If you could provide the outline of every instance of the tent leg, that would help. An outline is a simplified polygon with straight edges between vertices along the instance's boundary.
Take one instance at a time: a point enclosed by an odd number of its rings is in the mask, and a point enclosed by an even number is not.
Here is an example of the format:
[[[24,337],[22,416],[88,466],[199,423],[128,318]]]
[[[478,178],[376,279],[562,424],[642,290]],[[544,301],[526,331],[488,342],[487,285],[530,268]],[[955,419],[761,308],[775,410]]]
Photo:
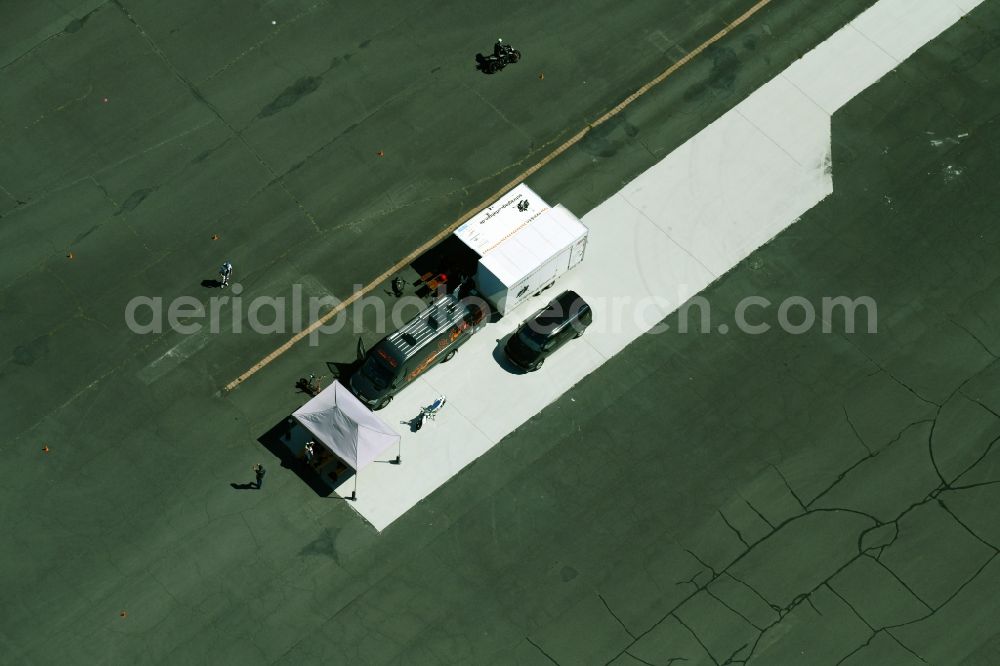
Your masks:
[[[402,438],[400,438],[398,452],[394,462],[394,464],[399,465],[401,464],[401,454]]]
[[[352,501],[356,501],[357,497],[357,477],[358,473],[359,472],[355,471],[354,478],[354,488],[352,491],[351,499]]]

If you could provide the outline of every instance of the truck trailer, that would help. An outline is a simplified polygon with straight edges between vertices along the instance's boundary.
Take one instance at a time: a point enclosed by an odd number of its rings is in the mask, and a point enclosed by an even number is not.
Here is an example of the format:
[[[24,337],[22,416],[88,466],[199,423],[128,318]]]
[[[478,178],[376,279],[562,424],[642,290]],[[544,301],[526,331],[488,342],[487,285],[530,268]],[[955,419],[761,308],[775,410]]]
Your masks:
[[[522,183],[458,228],[453,234],[478,255],[475,283],[479,292],[501,315],[505,315],[529,298],[552,285],[563,274],[581,262],[585,254],[588,230],[573,213],[561,205],[551,207],[526,185]]]

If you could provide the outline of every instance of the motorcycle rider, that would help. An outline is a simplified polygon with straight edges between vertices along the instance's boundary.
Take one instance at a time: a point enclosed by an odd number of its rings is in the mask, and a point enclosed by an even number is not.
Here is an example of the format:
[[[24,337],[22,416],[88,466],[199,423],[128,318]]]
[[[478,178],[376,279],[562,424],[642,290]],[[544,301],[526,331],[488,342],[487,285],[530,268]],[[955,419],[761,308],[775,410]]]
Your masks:
[[[494,56],[501,59],[507,56],[511,56],[515,49],[508,43],[503,43],[502,37],[498,39],[494,46]]]
[[[494,45],[493,52],[489,55],[477,54],[476,59],[479,68],[486,73],[491,74],[501,70],[508,64],[516,62],[520,59],[521,54],[509,44],[503,42],[503,38],[498,38]]]

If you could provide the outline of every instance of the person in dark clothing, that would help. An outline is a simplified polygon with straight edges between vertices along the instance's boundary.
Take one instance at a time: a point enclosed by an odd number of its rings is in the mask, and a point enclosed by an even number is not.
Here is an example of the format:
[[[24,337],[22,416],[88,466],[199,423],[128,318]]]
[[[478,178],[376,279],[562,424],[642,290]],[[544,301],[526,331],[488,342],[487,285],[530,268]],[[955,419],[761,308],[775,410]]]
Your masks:
[[[391,288],[393,293],[397,298],[402,296],[404,292],[405,282],[401,277],[397,277],[392,280],[391,284]]]
[[[257,464],[253,465],[253,470],[255,474],[256,481],[255,488],[259,490],[262,486],[262,482],[265,475],[266,471],[262,464]]]

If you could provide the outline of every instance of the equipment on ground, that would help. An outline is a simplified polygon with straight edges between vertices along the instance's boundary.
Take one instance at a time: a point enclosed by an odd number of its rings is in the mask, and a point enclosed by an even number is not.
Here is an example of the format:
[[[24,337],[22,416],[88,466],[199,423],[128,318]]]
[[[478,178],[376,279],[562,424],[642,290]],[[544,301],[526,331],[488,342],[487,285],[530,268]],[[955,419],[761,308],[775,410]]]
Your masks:
[[[419,431],[426,420],[435,420],[436,415],[437,415],[446,403],[446,397],[442,394],[430,405],[426,407],[422,407],[416,421],[413,426],[413,431]]]

